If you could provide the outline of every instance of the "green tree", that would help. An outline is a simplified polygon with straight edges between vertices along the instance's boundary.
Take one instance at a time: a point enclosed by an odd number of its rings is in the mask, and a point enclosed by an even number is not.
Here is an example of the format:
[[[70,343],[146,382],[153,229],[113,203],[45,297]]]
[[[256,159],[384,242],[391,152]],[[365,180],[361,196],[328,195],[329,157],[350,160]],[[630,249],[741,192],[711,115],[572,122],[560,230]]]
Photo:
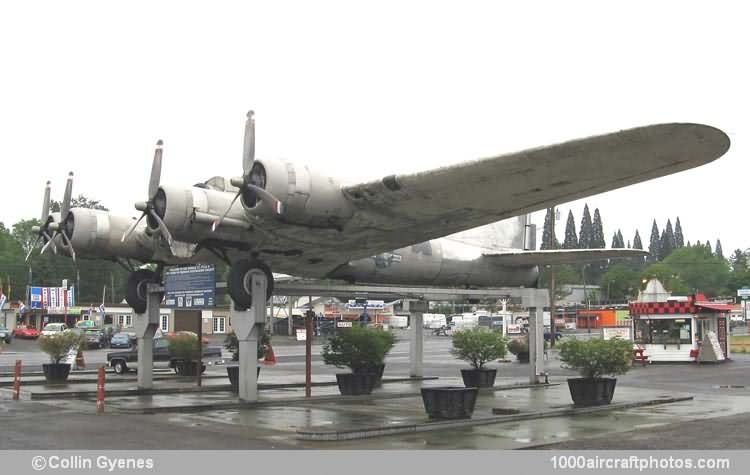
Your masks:
[[[570,210],[567,218],[564,241],[562,245],[562,249],[575,249],[579,248],[575,225],[572,210]]]
[[[691,248],[685,247],[674,251],[658,265],[663,267],[649,266],[645,271],[658,273],[658,277],[666,287],[674,292],[683,294],[697,292],[702,293],[709,297],[715,297],[726,293],[731,277],[729,263],[725,260],[714,255],[703,246],[696,246]],[[685,287],[680,287],[678,283],[682,283]],[[674,286],[669,288],[668,284]]]
[[[750,288],[750,260],[747,252],[743,252],[739,249],[736,249],[730,259],[731,271],[728,288],[732,295],[736,295],[736,290],[742,288]]]
[[[649,259],[650,262],[657,262],[661,259],[660,248],[660,237],[658,227],[654,218],[653,222],[651,234],[650,238],[649,251],[650,256]]]
[[[709,253],[713,254],[713,253],[710,242],[711,241],[707,240],[705,246]]]
[[[553,208],[548,208],[545,216],[543,233],[541,246],[540,247],[541,250],[558,249],[560,246],[555,234],[555,220]]]
[[[664,259],[674,250],[676,246],[675,239],[671,223],[672,222],[668,219],[666,226],[662,233],[660,240],[660,259]]]
[[[722,248],[721,244],[720,239],[717,239],[714,254],[718,257],[723,259],[724,257]]]
[[[603,294],[607,296],[607,300],[615,302],[627,301],[636,295],[640,285],[640,273],[636,270],[624,263],[617,262],[610,265],[606,273],[602,275],[599,284]]]
[[[108,211],[108,208],[104,207],[99,200],[92,200],[88,198],[83,195],[79,195],[78,197],[73,197],[71,200],[71,208],[82,208],[95,209],[99,210]],[[61,202],[54,200],[50,200],[50,212],[60,212],[62,207]]]
[[[592,248],[593,238],[593,226],[591,218],[589,209],[587,204],[585,204],[580,228],[580,232],[578,242],[580,249],[588,249]]]
[[[602,249],[606,247],[601,216],[598,208],[596,208],[594,213],[594,217],[592,225],[592,237],[591,248]]]
[[[633,242],[632,248],[641,250],[644,248],[643,247],[640,235],[638,230],[636,230]]]
[[[675,242],[675,248],[680,248],[684,247],[684,237],[679,217],[677,217],[676,220],[674,232]]]
[[[618,229],[617,234],[618,244],[619,242],[619,248],[624,248],[625,246],[623,235],[620,229]],[[628,244],[628,249],[630,246],[628,242]]]

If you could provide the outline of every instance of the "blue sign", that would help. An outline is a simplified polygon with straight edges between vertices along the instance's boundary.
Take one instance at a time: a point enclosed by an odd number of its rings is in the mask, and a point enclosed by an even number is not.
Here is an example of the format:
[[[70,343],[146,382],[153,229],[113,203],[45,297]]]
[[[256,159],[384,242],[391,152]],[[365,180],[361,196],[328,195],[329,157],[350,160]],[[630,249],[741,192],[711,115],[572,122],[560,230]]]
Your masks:
[[[30,307],[33,309],[43,309],[42,300],[42,287],[30,287]]]
[[[215,301],[215,265],[197,265],[171,268],[165,274],[165,307],[171,308],[188,309],[213,308]]]

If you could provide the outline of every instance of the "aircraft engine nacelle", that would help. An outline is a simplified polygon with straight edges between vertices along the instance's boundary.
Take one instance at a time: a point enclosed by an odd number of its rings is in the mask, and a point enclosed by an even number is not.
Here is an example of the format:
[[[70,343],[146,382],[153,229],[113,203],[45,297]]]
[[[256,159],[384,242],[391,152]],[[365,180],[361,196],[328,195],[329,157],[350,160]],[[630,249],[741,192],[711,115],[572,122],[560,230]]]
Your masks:
[[[154,210],[162,219],[175,239],[187,242],[200,242],[205,239],[242,240],[250,239],[245,233],[251,226],[246,217],[242,206],[235,201],[225,219],[225,223],[232,225],[219,227],[215,232],[211,232],[211,226],[216,217],[222,214],[231,204],[234,194],[222,191],[194,186],[190,188],[162,185],[159,189],[154,200]],[[158,224],[152,216],[147,216],[148,228],[154,231],[158,230]]]
[[[75,251],[83,257],[100,257],[104,258],[115,257],[130,258],[144,260],[151,258],[153,251],[139,243],[137,239],[133,239],[122,241],[123,234],[133,222],[133,217],[112,214],[107,211],[84,208],[72,208],[62,224],[63,231],[70,240]]]
[[[333,179],[316,173],[305,166],[274,160],[263,160],[255,159],[250,175],[250,182],[266,190],[283,203],[282,219],[291,223],[316,227],[340,228],[352,215],[354,210],[352,205],[342,192],[340,184]],[[272,217],[276,215],[276,211],[260,199],[252,189],[247,189],[242,192],[241,202],[248,214]]]

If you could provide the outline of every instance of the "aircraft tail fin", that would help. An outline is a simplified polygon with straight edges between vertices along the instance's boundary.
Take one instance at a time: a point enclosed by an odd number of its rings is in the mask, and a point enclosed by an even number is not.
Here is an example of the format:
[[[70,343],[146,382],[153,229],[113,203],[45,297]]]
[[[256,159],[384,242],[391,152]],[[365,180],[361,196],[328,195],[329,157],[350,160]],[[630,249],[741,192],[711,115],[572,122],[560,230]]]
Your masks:
[[[573,264],[601,260],[621,258],[634,258],[647,256],[649,252],[635,249],[574,249],[569,250],[513,251],[483,254],[483,256],[500,265],[513,266],[534,266],[568,264]]]

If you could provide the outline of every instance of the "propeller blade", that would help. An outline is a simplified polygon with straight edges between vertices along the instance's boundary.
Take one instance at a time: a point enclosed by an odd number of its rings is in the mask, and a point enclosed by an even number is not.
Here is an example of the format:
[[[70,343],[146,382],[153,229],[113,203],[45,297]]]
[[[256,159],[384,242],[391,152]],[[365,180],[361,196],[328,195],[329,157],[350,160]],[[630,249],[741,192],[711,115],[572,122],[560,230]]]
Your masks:
[[[228,214],[234,204],[240,196],[242,192],[242,190],[240,190],[234,197],[230,204],[222,215],[216,220],[212,223],[212,232],[215,232],[216,230],[224,219]]]
[[[121,241],[122,242],[123,242],[130,236],[137,226],[146,215],[145,211],[128,229],[122,236]]]
[[[255,150],[255,128],[254,113],[251,109],[247,114],[244,137],[242,163],[244,176],[248,176],[252,168],[254,160]]]
[[[63,243],[66,249],[70,250],[69,251],[74,264],[76,263],[76,256],[72,243],[67,236],[62,230],[60,233],[62,235]]]
[[[148,191],[149,199],[153,199],[157,192],[159,187],[162,164],[162,157],[163,141],[158,139],[153,159]]]
[[[25,261],[27,263],[33,251],[36,247],[38,245],[39,241],[42,237],[41,235],[38,235],[30,249],[26,256]]]
[[[40,255],[44,254],[49,246],[51,245],[55,251],[56,253],[56,248],[53,242],[53,238],[50,238],[45,244],[42,248],[40,252]]]
[[[71,202],[72,188],[73,176],[73,172],[69,172],[64,195],[63,201],[61,205],[61,218],[67,216],[70,209]]]
[[[49,215],[50,196],[51,186],[51,182],[47,180],[44,194],[43,207],[41,216],[41,220],[42,226],[45,225]]]
[[[280,215],[284,214],[284,204],[274,196],[270,193],[264,189],[253,184],[247,184],[246,187],[254,191],[261,199],[264,202],[268,205],[273,209],[275,213]]]
[[[157,221],[159,228],[160,232],[167,242],[171,250],[173,247],[173,239],[166,225],[159,215],[151,208],[148,213]]]
[[[45,231],[41,234],[45,237],[46,237],[48,242],[52,242],[52,246],[53,252],[56,256],[57,254],[57,246],[54,244],[52,236]]]

